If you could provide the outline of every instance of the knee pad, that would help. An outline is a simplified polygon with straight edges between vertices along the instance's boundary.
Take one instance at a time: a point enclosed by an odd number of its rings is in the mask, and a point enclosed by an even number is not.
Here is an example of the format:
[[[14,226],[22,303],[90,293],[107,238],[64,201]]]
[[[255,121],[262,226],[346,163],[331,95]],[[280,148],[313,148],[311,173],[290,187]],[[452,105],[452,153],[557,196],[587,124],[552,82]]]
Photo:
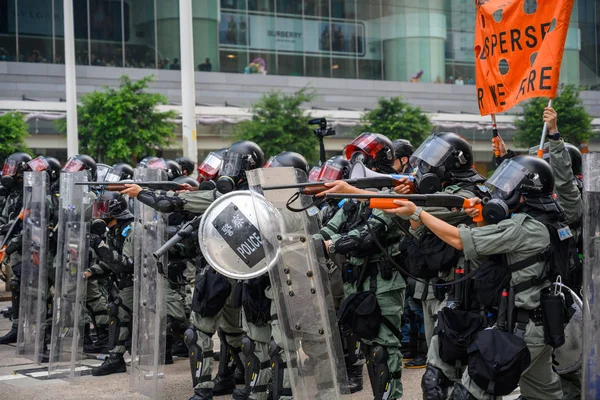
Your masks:
[[[389,370],[387,363],[389,356],[386,348],[380,345],[372,346],[369,356],[369,362],[371,365],[372,371],[369,375],[375,400],[387,399],[391,390],[391,381],[392,377]]]
[[[357,335],[352,335],[345,338],[347,355],[346,365],[347,367],[356,366],[361,366],[365,363],[365,359],[362,353],[362,343]]]
[[[10,286],[11,292],[19,292],[20,290],[20,282],[17,280],[11,280],[10,282]]]
[[[274,340],[271,340],[269,344],[269,354],[270,358],[274,358],[276,356],[280,354],[281,349]]]
[[[213,356],[213,352],[209,351],[203,352],[202,348],[198,344],[198,334],[195,328],[187,328],[183,335],[184,341],[188,347],[189,351],[190,368],[192,377],[193,385],[195,388],[199,383],[211,381],[211,375],[202,376],[201,374],[203,362],[210,362]]]
[[[470,394],[466,388],[461,384],[457,382],[455,382],[451,400],[476,400],[476,398]]]
[[[255,348],[255,345],[253,340],[247,336],[245,336],[242,340],[241,353],[246,357],[252,356]]]
[[[421,386],[422,388],[424,400],[444,400],[447,395],[448,384],[449,380],[442,372],[441,370],[430,365],[427,365],[426,370],[422,378]]]
[[[272,379],[272,384],[273,400],[277,400],[284,396],[292,396],[291,387],[284,388],[284,377],[285,371],[288,367],[287,363],[282,360],[281,353],[281,348],[273,341],[271,341],[269,347],[269,354],[271,359]]]
[[[112,301],[108,306],[107,313],[109,317],[109,329],[108,327],[109,335],[108,346],[111,350],[118,345],[121,325],[121,322],[118,316],[118,305]]]
[[[179,338],[181,340],[183,337],[183,335],[187,328],[185,324],[182,322],[167,315],[167,320],[166,331],[168,336]]]

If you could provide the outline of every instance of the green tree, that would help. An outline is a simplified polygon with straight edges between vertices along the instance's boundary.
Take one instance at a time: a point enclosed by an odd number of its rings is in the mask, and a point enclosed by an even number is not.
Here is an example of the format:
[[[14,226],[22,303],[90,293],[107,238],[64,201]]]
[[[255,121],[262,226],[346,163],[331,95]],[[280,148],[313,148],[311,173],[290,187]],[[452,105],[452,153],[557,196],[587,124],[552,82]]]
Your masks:
[[[433,127],[427,115],[418,107],[414,107],[402,100],[401,96],[388,99],[380,98],[377,105],[373,110],[365,112],[361,119],[362,125],[357,129],[358,133],[366,131],[382,134],[393,140],[398,139],[409,139],[414,146],[419,146],[424,139],[431,134]]]
[[[96,161],[111,164],[122,161],[133,163],[141,156],[155,155],[159,149],[166,147],[174,136],[175,123],[171,122],[177,115],[174,111],[161,112],[157,111],[156,106],[167,103],[166,97],[156,93],[149,93],[145,91],[154,77],[149,75],[134,83],[128,76],[124,75],[119,78],[119,88],[115,89],[107,87],[102,91],[95,91],[86,95],[81,98],[81,103],[78,107],[78,122],[79,146],[80,152],[93,156]],[[58,129],[66,133],[66,121],[62,120],[58,122]]]
[[[15,112],[10,112],[0,116],[0,161],[2,161],[15,152],[23,152],[30,153],[25,141],[25,138],[29,136],[28,130],[29,126],[25,121],[22,114]]]
[[[552,106],[556,111],[558,115],[558,128],[565,141],[578,146],[583,142],[587,142],[593,134],[591,127],[592,118],[584,107],[578,91],[573,85],[567,85],[552,102]],[[525,147],[530,147],[539,145],[543,126],[542,115],[545,108],[548,102],[548,98],[534,98],[523,105],[523,112],[515,122],[517,130],[514,139],[517,145]]]
[[[295,151],[305,156],[309,162],[317,160],[318,141],[307,123],[311,116],[301,108],[302,104],[312,101],[316,96],[315,91],[304,88],[291,95],[284,94],[280,92],[271,92],[262,96],[260,100],[252,107],[252,118],[235,125],[234,137],[239,140],[249,140],[257,143],[265,151],[266,158],[284,151]]]

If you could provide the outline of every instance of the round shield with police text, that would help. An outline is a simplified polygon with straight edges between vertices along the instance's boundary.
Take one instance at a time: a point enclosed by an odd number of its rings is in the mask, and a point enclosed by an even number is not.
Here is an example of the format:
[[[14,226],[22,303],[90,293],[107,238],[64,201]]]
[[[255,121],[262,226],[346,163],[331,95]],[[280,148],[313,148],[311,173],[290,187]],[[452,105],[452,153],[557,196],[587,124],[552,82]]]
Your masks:
[[[281,222],[280,212],[261,196],[256,194],[252,195],[250,191],[234,191],[223,196],[214,201],[204,213],[199,226],[198,237],[200,248],[207,262],[218,272],[229,278],[238,279],[249,279],[265,274],[276,260],[267,261],[263,244],[263,236],[259,230],[259,226],[263,227],[268,226],[277,227]]]

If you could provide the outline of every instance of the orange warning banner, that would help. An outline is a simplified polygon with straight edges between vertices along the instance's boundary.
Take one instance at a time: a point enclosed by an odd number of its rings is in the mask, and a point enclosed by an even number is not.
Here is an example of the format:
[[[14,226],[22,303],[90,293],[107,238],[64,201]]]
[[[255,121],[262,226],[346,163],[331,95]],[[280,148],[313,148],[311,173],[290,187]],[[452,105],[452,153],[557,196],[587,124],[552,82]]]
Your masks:
[[[474,46],[476,63],[476,81],[478,105],[481,115],[496,114],[507,110],[524,100],[535,97],[555,98],[559,82],[560,68],[574,0],[476,0],[476,29]]]

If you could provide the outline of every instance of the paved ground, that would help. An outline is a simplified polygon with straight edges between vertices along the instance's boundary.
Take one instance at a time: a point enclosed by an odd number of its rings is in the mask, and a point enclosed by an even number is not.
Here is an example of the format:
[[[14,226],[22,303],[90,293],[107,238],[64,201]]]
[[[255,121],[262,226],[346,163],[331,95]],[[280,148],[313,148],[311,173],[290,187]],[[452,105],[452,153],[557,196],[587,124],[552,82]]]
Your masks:
[[[73,385],[58,379],[47,379],[47,373],[39,371],[41,366],[33,364],[28,359],[16,357],[14,346],[0,345],[0,398],[4,400],[18,400],[27,399],[44,400],[117,399],[122,400],[147,399],[147,397],[129,391],[129,374],[119,374],[103,377],[83,376],[77,379],[77,383]],[[165,400],[187,400],[192,394],[188,359],[177,359],[174,364],[165,367]],[[422,399],[420,384],[421,377],[424,370],[403,370],[404,395],[403,399],[416,400]],[[354,400],[364,400],[372,398],[365,369],[365,387],[363,391],[347,398]],[[0,335],[4,335],[10,328],[10,321],[0,316]],[[83,363],[89,367],[99,365],[101,361],[90,359]],[[0,310],[4,309],[9,306],[9,302],[0,302]],[[229,399],[231,396],[221,396],[214,399]],[[517,396],[511,396],[504,399],[511,399]]]

